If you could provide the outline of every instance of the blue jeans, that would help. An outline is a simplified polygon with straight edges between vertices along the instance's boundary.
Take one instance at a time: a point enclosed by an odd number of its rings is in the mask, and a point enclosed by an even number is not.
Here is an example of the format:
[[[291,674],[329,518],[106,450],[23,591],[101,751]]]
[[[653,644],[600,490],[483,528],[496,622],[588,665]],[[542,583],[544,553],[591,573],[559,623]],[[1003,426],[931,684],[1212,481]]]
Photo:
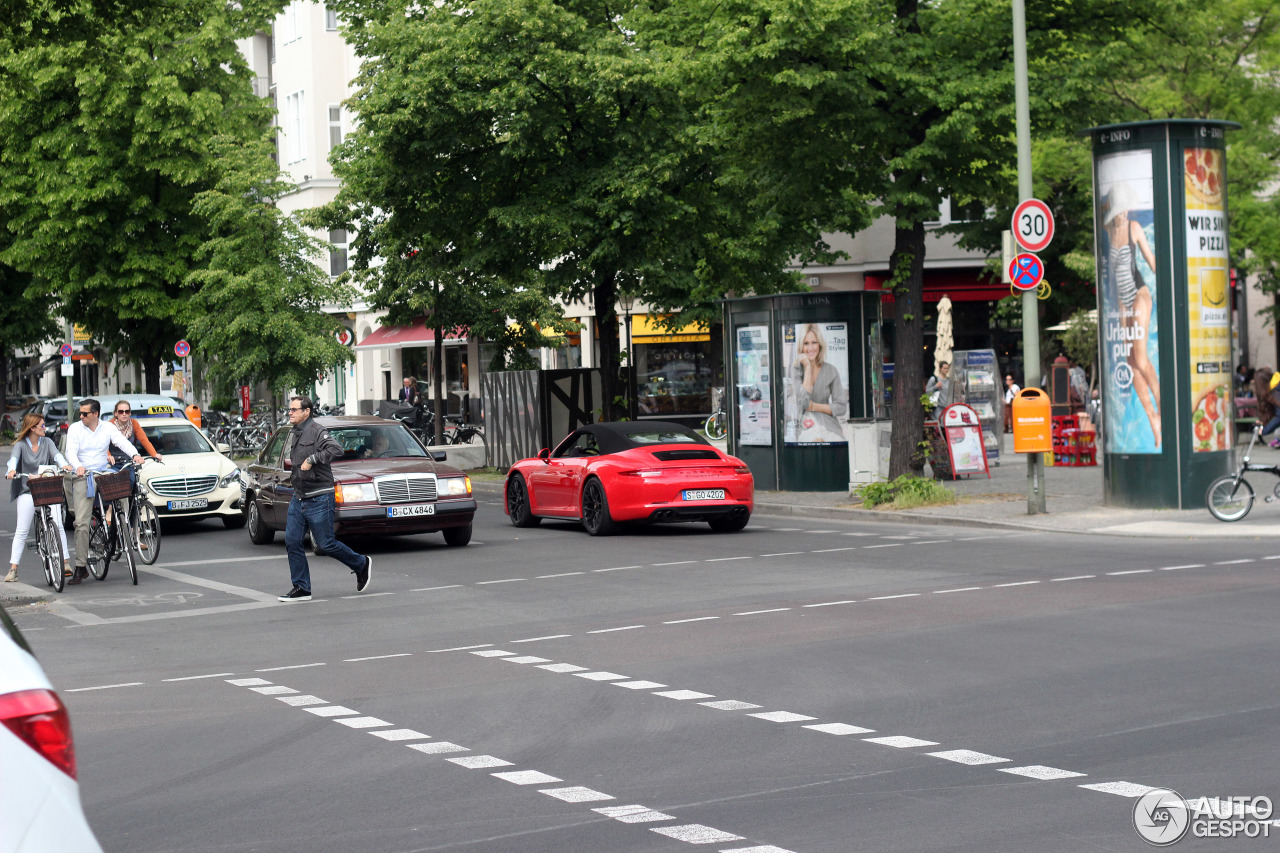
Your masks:
[[[1280,414],[1278,414],[1270,419],[1263,428],[1261,434],[1262,436],[1266,436],[1276,430],[1280,425]]]
[[[305,530],[310,529],[313,541],[319,551],[340,561],[353,571],[365,568],[365,558],[334,538],[334,496],[331,491],[311,498],[300,499],[295,496],[288,505],[285,539],[293,587],[309,591],[311,587],[308,562],[303,544]]]

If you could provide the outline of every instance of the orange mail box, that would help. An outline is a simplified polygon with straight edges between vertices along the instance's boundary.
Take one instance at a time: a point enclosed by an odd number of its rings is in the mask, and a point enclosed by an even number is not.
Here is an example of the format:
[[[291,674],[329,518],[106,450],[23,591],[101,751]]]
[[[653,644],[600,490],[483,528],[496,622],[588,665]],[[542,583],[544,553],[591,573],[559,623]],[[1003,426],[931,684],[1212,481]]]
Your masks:
[[[1012,400],[1012,417],[1014,444],[1014,453],[1025,453],[1049,452],[1053,450],[1052,437],[1052,424],[1050,398],[1044,391],[1036,388],[1024,388]]]

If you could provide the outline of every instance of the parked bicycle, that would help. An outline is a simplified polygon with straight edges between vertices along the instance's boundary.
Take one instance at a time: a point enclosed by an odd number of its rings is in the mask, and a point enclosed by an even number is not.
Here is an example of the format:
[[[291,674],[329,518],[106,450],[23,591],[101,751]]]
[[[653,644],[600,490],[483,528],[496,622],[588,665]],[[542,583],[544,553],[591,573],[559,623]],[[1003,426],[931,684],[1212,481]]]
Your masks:
[[[704,430],[709,438],[713,440],[722,440],[727,436],[728,430],[727,414],[722,403],[717,410],[710,415],[707,419],[704,426]]]
[[[59,593],[63,592],[65,583],[64,566],[67,556],[64,551],[58,526],[61,520],[55,519],[53,507],[66,505],[62,477],[55,466],[42,466],[36,475],[24,474],[19,475],[27,480],[35,508],[34,527],[36,546],[45,573],[46,583]]]
[[[1255,497],[1254,489],[1244,477],[1246,472],[1269,473],[1278,477],[1271,494],[1264,496],[1264,502],[1270,503],[1280,498],[1280,466],[1250,463],[1250,454],[1261,437],[1262,424],[1253,427],[1251,439],[1236,473],[1219,477],[1210,484],[1206,494],[1206,502],[1210,513],[1220,521],[1228,522],[1237,521],[1244,518],[1252,508]]]

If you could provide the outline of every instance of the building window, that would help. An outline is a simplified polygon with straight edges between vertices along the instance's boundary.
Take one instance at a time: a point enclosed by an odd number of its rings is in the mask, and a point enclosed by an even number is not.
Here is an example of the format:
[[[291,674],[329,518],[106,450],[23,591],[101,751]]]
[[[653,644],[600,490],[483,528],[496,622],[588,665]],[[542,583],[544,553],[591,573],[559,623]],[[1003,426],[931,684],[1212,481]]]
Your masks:
[[[273,33],[281,46],[302,38],[302,29],[300,25],[300,14],[299,3],[291,1],[281,12],[277,18]]]
[[[301,91],[285,96],[284,117],[282,126],[284,138],[284,150],[286,162],[293,163],[303,160],[306,156],[304,129],[305,103],[304,92]]]
[[[329,241],[331,245],[329,271],[331,276],[338,276],[348,269],[348,258],[347,254],[348,242],[348,231],[339,229],[329,231]]]
[[[338,27],[337,11],[332,8],[327,6],[325,8],[325,27],[327,31],[336,31]]]
[[[330,151],[341,144],[343,138],[341,120],[341,105],[329,105],[328,110],[329,144]]]

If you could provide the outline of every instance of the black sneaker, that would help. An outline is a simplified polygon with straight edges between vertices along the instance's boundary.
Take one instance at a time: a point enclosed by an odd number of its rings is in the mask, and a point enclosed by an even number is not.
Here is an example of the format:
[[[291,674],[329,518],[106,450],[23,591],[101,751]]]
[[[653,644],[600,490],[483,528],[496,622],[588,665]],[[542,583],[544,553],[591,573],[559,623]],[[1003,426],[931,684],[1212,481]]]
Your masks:
[[[358,593],[364,591],[368,586],[370,579],[372,562],[371,557],[366,556],[363,569],[355,570],[357,584],[356,588]]]
[[[312,599],[311,592],[295,586],[289,593],[279,596],[278,600],[282,602],[309,601]]]

